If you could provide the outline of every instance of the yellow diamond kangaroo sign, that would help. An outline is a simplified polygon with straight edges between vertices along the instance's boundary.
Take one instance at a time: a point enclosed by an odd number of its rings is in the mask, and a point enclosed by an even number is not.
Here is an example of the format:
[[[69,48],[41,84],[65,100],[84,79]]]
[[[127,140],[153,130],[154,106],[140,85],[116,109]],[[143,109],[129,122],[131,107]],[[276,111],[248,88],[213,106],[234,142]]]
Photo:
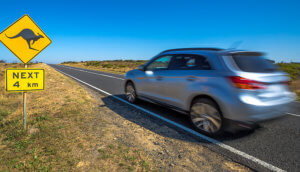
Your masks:
[[[0,34],[0,41],[16,56],[24,63],[26,64],[36,56],[43,50],[52,42],[49,38],[38,26],[28,15],[25,15],[11,25],[2,32]]]

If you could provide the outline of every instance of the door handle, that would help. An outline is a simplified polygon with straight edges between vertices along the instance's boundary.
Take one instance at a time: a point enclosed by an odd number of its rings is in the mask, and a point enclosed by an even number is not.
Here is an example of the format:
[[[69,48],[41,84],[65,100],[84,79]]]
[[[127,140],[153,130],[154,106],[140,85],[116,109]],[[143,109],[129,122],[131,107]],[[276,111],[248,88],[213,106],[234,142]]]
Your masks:
[[[164,78],[161,76],[157,76],[156,79],[160,81],[161,80]]]
[[[190,81],[195,81],[196,79],[196,77],[192,76],[187,77],[187,80]]]

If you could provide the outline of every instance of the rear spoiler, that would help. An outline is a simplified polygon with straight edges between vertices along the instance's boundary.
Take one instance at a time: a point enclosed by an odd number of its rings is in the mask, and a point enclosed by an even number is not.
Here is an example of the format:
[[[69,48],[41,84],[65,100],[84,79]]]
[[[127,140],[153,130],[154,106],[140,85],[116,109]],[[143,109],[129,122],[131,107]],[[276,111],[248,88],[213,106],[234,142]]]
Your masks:
[[[261,52],[247,51],[230,51],[232,52],[228,52],[228,54],[233,55],[237,55],[252,56],[264,56],[265,54]]]

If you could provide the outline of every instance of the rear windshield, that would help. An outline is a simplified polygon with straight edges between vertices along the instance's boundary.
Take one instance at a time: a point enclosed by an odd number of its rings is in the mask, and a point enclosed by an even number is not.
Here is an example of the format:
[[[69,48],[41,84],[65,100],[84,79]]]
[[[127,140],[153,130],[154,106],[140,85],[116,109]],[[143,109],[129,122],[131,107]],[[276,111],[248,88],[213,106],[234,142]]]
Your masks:
[[[266,73],[276,71],[277,69],[276,65],[274,64],[269,60],[261,56],[256,56],[238,55],[233,55],[233,58],[236,64],[239,68],[241,70],[247,72],[255,72]]]

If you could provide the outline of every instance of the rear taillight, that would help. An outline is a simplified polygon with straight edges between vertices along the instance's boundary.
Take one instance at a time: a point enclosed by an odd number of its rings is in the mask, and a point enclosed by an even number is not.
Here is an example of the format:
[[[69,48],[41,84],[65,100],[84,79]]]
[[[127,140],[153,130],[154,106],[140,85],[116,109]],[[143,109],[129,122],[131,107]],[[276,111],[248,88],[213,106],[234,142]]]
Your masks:
[[[240,89],[247,89],[249,90],[262,89],[266,88],[266,85],[264,83],[257,81],[252,80],[237,76],[233,76],[229,77],[229,78],[232,84],[236,87]]]

